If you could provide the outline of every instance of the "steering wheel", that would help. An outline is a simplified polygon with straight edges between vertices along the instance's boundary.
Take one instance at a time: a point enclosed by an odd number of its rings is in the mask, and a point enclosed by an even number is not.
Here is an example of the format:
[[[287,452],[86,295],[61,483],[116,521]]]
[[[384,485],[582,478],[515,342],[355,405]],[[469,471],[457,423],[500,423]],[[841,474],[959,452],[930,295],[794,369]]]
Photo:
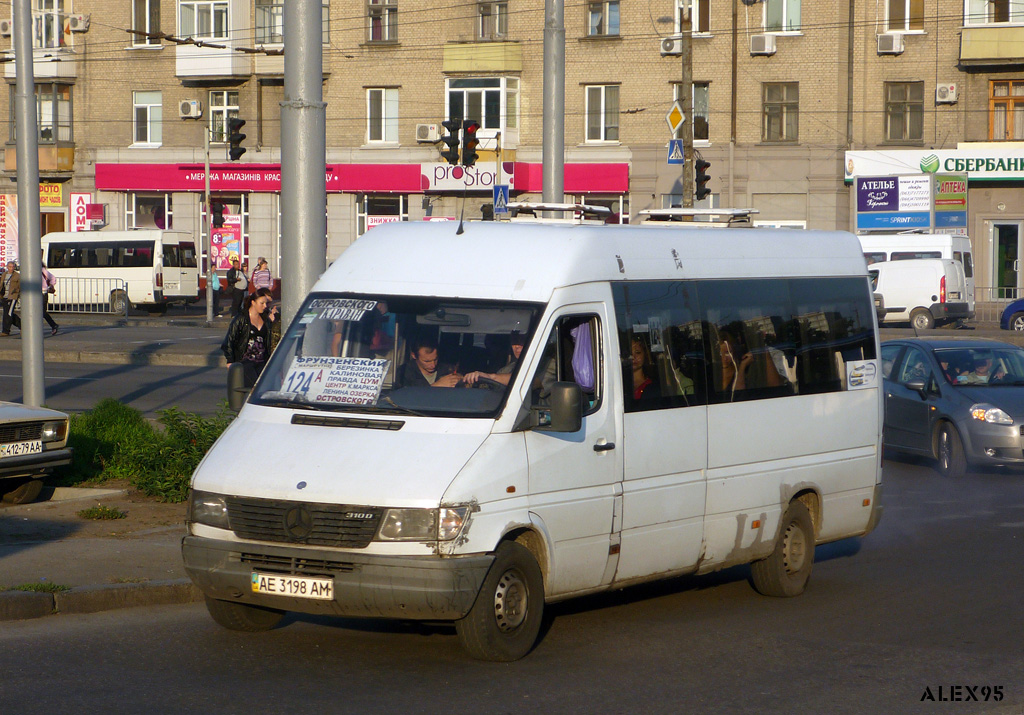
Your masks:
[[[477,379],[475,383],[471,386],[461,380],[457,387],[468,387],[492,389],[505,389],[505,385],[493,379],[481,375]]]

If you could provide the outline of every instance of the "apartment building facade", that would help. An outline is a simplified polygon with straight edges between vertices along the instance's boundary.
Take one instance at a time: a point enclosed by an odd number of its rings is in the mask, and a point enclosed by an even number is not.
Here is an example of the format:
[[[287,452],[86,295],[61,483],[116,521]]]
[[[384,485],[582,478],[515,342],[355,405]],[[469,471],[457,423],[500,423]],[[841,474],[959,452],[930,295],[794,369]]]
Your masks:
[[[683,12],[692,21],[693,128],[695,149],[712,164],[709,205],[756,208],[759,223],[814,228],[853,228],[852,179],[890,163],[902,174],[916,152],[970,154],[983,145],[1013,157],[1024,120],[1013,102],[1024,99],[1024,50],[1013,56],[1012,39],[1024,30],[1010,0],[652,0],[605,0],[565,4],[565,199],[607,205],[623,217],[682,202],[682,167],[668,162],[671,133],[665,117],[680,93]],[[225,207],[225,225],[214,232],[214,263],[223,267],[230,253],[267,256],[275,273],[290,228],[280,214],[280,104],[284,99],[283,0],[32,0],[43,230],[172,226],[205,237],[204,145],[210,138],[212,199]],[[327,148],[328,261],[380,221],[481,217],[496,184],[508,184],[514,200],[537,200],[541,193],[544,0],[464,0],[439,4],[413,0],[325,0],[322,6]],[[1019,180],[970,173],[972,239],[994,225],[1005,248],[1012,244]],[[440,158],[441,122],[457,114],[480,122],[481,156],[474,168],[452,167]],[[0,101],[7,110],[4,174],[16,179],[13,112],[15,65],[8,49],[4,71],[11,89]],[[226,159],[227,119],[244,118],[247,153],[234,163]],[[995,278],[1003,249],[979,256],[979,286]],[[0,50],[9,48],[10,23],[0,23]],[[936,91],[953,87],[956,102],[940,101]]]

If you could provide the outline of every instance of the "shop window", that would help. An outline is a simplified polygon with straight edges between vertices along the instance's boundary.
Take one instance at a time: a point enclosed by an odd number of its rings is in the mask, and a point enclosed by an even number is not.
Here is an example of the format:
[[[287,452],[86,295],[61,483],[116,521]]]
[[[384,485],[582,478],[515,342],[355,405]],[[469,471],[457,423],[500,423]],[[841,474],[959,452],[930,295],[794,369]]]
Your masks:
[[[212,253],[215,269],[226,270],[230,268],[231,257],[239,257],[242,263],[246,263],[248,256],[248,211],[248,194],[215,194],[211,196],[211,205],[222,205],[223,225],[212,229]],[[207,228],[208,224],[206,208],[200,198],[200,229],[201,239],[200,244],[204,252],[210,244],[207,240]],[[206,273],[206,257],[204,253],[203,260],[202,273]],[[250,271],[255,266],[249,266]]]
[[[586,87],[586,142],[611,142],[619,140],[619,95],[620,87],[616,85],[596,85]]]
[[[762,142],[796,142],[798,138],[798,131],[799,85],[795,81],[785,83],[763,83],[763,117]]]
[[[173,220],[172,197],[171,193],[154,194],[128,193],[126,197],[125,208],[126,206],[125,225],[127,229],[169,229],[173,228]]]
[[[1024,80],[990,81],[989,114],[989,139],[993,141],[1021,141],[1024,137]]]
[[[361,236],[368,230],[380,224],[398,221],[408,221],[408,197],[404,195],[373,195],[366,194],[357,196],[357,236]]]

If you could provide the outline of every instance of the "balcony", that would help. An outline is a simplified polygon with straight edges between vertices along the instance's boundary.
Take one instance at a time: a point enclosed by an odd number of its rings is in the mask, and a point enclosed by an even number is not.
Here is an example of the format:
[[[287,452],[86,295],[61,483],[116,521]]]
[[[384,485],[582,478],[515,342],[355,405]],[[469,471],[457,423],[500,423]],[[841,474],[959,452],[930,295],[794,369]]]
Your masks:
[[[1024,64],[1024,26],[994,25],[984,26],[971,26],[962,28],[960,55],[960,64],[967,66],[992,66]]]
[[[33,74],[36,79],[77,79],[77,57],[75,52],[69,48],[37,49],[33,50]],[[5,79],[16,79],[16,67],[15,54],[13,49],[2,53],[5,65],[4,69]]]
[[[228,78],[244,78],[252,75],[252,58],[236,48],[248,48],[252,46],[252,36],[249,3],[243,0],[228,0],[228,3],[215,3],[213,18],[196,19],[196,24],[185,24],[184,27],[203,28],[195,37],[187,36],[180,17],[178,34],[183,42],[177,45],[175,72],[179,78],[197,80],[212,80]]]
[[[499,42],[486,41],[482,42],[448,43],[443,47],[443,73],[514,73],[522,71],[522,46],[517,42]]]
[[[38,156],[39,172],[41,176],[65,175],[70,176],[73,171],[75,150],[74,145],[38,145]],[[10,175],[17,174],[17,155],[16,146],[8,144],[5,148],[4,163],[4,172]]]

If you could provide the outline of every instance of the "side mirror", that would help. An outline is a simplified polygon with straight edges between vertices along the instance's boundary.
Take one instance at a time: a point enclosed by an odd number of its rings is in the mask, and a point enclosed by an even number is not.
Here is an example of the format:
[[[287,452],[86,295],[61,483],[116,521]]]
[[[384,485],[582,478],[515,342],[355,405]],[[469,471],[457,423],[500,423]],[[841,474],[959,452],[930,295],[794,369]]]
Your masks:
[[[249,389],[244,386],[244,369],[242,363],[234,363],[228,368],[227,379],[227,399],[230,408],[235,411],[240,411],[249,393]]]
[[[918,392],[922,398],[926,397],[928,380],[913,380],[904,384],[909,389]]]
[[[550,422],[543,428],[549,431],[570,433],[579,431],[582,427],[583,401],[582,390],[576,382],[557,382],[552,387],[549,399]]]

